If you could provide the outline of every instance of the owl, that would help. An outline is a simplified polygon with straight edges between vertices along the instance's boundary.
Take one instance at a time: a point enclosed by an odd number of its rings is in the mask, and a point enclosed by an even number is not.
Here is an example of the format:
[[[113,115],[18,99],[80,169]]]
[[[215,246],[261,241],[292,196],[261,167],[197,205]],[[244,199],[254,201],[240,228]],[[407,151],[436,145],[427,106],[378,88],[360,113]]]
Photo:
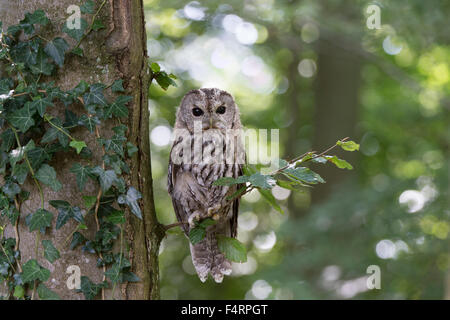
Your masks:
[[[168,169],[168,189],[178,221],[182,223],[182,228],[187,237],[192,228],[205,219],[212,218],[216,222],[206,228],[206,234],[202,241],[194,245],[190,241],[190,248],[193,264],[202,283],[207,280],[209,273],[217,283],[222,282],[224,275],[231,275],[231,264],[219,249],[217,240],[218,236],[236,237],[239,205],[239,198],[233,199],[227,198],[237,191],[242,185],[222,186],[212,185],[216,180],[222,177],[231,177],[235,178],[242,175],[242,167],[245,161],[245,153],[242,146],[241,135],[241,126],[239,109],[231,95],[225,91],[214,88],[203,88],[188,92],[183,98],[177,111],[174,129],[174,140],[171,151]]]

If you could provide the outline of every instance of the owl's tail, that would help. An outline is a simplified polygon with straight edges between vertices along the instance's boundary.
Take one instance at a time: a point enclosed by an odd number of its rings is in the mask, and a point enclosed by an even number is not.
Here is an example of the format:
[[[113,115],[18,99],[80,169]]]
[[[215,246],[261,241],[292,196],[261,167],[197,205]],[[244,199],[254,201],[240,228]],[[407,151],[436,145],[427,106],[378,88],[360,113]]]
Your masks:
[[[209,272],[216,283],[221,283],[223,279],[224,275],[230,275],[232,271],[231,264],[219,250],[216,235],[216,231],[210,230],[212,231],[207,231],[205,238],[200,242],[194,245],[190,244],[190,247],[193,264],[201,281],[204,282],[207,280]]]

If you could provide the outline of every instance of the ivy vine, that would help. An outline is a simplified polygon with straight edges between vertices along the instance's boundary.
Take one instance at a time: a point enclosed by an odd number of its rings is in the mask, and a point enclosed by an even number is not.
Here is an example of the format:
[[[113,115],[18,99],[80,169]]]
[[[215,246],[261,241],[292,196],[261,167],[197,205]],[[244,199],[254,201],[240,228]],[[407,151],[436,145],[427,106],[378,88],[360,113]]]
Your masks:
[[[87,299],[93,299],[101,293],[105,299],[105,288],[112,288],[112,299],[117,283],[141,281],[132,271],[124,247],[124,229],[126,207],[138,218],[143,219],[138,200],[142,197],[139,191],[127,183],[126,176],[130,171],[127,160],[139,149],[125,138],[128,129],[120,120],[128,117],[128,104],[133,98],[124,94],[123,80],[119,79],[110,84],[81,82],[75,87],[66,91],[46,79],[63,66],[67,55],[84,55],[80,45],[89,33],[105,28],[98,16],[106,1],[102,1],[97,8],[93,0],[87,0],[81,7],[81,12],[91,21],[81,18],[80,29],[69,29],[64,22],[62,31],[77,42],[72,49],[63,37],[47,39],[40,34],[51,23],[42,9],[25,15],[24,19],[4,30],[0,21],[0,64],[4,72],[0,73],[0,173],[4,179],[0,191],[0,213],[14,229],[15,237],[5,237],[5,225],[0,226],[0,280],[7,284],[8,292],[4,299],[59,299],[58,295],[43,284],[50,278],[50,271],[39,264],[38,259],[43,257],[51,263],[60,258],[60,251],[68,247],[73,250],[80,246],[83,251],[97,255],[97,266],[103,269],[103,282],[95,283],[85,276],[81,277],[81,291]],[[79,158],[70,169],[83,199],[83,205],[77,206],[62,199],[45,199],[43,189],[43,184],[56,192],[63,188],[52,162],[57,153],[60,158],[63,152]],[[29,198],[31,192],[24,188],[29,178],[39,192],[40,208],[26,216],[25,223],[35,239],[35,257],[23,262],[19,248],[20,236],[18,228],[22,204]],[[60,229],[70,221],[76,221],[76,226],[62,244],[39,239],[52,225],[55,219],[54,214],[45,207],[46,202],[57,211],[55,228]],[[94,136],[98,148],[102,150],[101,161],[96,161],[87,143],[73,132],[80,133],[79,127]],[[86,237],[83,231],[87,229],[86,220],[89,215],[93,216],[96,224],[96,232],[93,240]],[[107,121],[115,123],[111,135],[100,135],[99,126]],[[98,186],[95,194],[87,194],[84,187],[90,179]],[[120,252],[113,252],[114,241],[119,241]],[[107,90],[116,98],[110,102],[105,95]],[[80,114],[75,112],[81,105],[84,111]],[[167,74],[159,82],[170,78]],[[159,69],[156,73],[161,78]]]

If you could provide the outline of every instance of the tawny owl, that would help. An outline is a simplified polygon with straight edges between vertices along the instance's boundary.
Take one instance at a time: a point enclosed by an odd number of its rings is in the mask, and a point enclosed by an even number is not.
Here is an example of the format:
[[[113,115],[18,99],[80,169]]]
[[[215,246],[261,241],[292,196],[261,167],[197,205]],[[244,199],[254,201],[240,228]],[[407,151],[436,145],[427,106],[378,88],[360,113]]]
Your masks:
[[[188,237],[189,232],[196,224],[207,218],[212,218],[216,220],[215,224],[207,227],[205,239],[194,245],[190,244],[192,260],[200,280],[204,283],[210,274],[216,282],[222,282],[224,275],[231,274],[231,263],[225,257],[218,247],[217,236],[222,235],[229,237],[236,237],[239,199],[226,199],[242,185],[224,186],[216,186],[212,184],[221,177],[237,177],[242,174],[242,166],[245,161],[245,154],[243,150],[240,136],[241,126],[239,110],[232,96],[225,91],[214,88],[204,88],[188,92],[183,98],[177,112],[174,130],[175,136],[171,151],[168,172],[168,189],[178,221],[186,223],[181,226]]]

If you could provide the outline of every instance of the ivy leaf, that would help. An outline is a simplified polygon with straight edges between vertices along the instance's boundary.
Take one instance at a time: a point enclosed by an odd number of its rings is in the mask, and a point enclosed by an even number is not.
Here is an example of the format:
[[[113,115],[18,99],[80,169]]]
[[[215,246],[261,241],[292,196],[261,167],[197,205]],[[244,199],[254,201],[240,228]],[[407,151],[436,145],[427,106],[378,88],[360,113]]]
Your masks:
[[[64,56],[66,51],[68,50],[69,46],[65,40],[62,38],[58,37],[54,39],[53,40],[53,41],[48,42],[44,49],[45,52],[61,67],[63,66],[64,62]]]
[[[39,95],[36,100],[35,100],[31,103],[31,107],[36,108],[36,109],[41,117],[43,117],[47,106],[54,106],[54,104],[47,98],[41,98]]]
[[[104,85],[100,83],[95,83],[97,84],[93,84],[90,86],[90,90],[89,92],[84,94],[83,97],[84,102],[87,106],[92,105],[97,105],[106,106],[107,102],[104,96],[103,91],[105,86]]]
[[[78,245],[83,244],[87,240],[81,233],[77,232],[76,231],[73,235],[72,240],[70,246],[70,250],[71,250],[75,249]]]
[[[84,114],[80,117],[79,123],[87,128],[91,133],[94,132],[96,125],[100,124],[100,120],[95,116],[90,116],[90,117]]]
[[[240,242],[237,239],[223,236],[218,236],[217,238],[219,250],[223,253],[228,260],[235,262],[247,262],[247,252],[245,246]]]
[[[92,29],[95,31],[97,31],[103,28],[105,28],[105,27],[101,20],[97,19],[95,19],[92,24]]]
[[[69,35],[69,36],[77,41],[80,41],[84,34],[86,29],[87,29],[88,25],[87,21],[85,19],[81,18],[80,21],[80,28],[75,28],[71,29],[67,27],[67,23],[64,23],[64,27],[62,28],[62,32],[63,32]]]
[[[29,171],[28,164],[25,162],[15,166],[14,167],[11,174],[12,176],[18,183],[22,185],[25,181]]]
[[[37,292],[41,300],[59,300],[61,299],[58,294],[57,294],[49,289],[42,283],[40,283],[37,289]]]
[[[34,213],[32,215],[29,224],[29,228],[30,232],[43,228],[50,227],[53,218],[53,214],[50,212],[44,209],[39,209]]]
[[[70,147],[75,148],[78,155],[84,147],[87,147],[86,143],[84,141],[72,140],[69,145]]]
[[[115,81],[114,82],[111,87],[112,92],[123,92],[126,90],[123,87],[123,80],[121,79],[119,79]]]
[[[54,247],[53,243],[49,240],[44,240],[43,239],[42,244],[44,248],[44,257],[51,263],[52,263],[58,259],[60,258],[60,254],[58,250]]]
[[[284,214],[284,212],[281,208],[279,204],[278,204],[271,191],[269,190],[262,189],[258,189],[259,192],[268,203],[276,210],[282,214]]]
[[[94,9],[95,5],[94,1],[90,0],[85,1],[80,7],[80,12],[86,14],[86,13],[90,14],[92,14],[94,13]]]
[[[51,205],[58,210],[58,216],[56,222],[56,228],[57,230],[64,226],[70,218],[74,218],[75,220],[79,222],[83,222],[83,216],[79,207],[72,207],[69,202],[62,200],[53,200],[49,201],[50,204]]]
[[[110,222],[114,224],[123,224],[126,222],[124,212],[120,210],[114,210],[111,214],[106,217],[106,219]]]
[[[132,96],[126,96],[122,95],[117,97],[115,101],[108,107],[106,108],[105,113],[105,118],[109,118],[113,113],[116,117],[128,117],[128,109],[126,105],[126,103],[127,103],[132,100]]]
[[[35,147],[27,152],[27,156],[33,168],[38,168],[43,162],[51,159],[51,157],[44,148],[39,147]]]
[[[118,154],[122,157],[124,156],[123,143],[126,139],[124,136],[114,135],[112,138],[105,141],[105,147],[106,151],[112,151]]]
[[[84,294],[86,300],[91,300],[95,298],[103,287],[106,285],[102,284],[96,284],[91,281],[88,277],[82,275],[81,280],[81,287],[80,291]]]
[[[21,190],[20,186],[16,183],[9,181],[8,180],[2,188],[3,193],[5,193],[10,199],[14,199],[15,195],[19,194]]]
[[[142,196],[140,192],[133,187],[130,187],[128,190],[126,195],[120,195],[117,200],[119,204],[124,204],[128,205],[131,210],[132,213],[140,219],[142,219],[142,217],[141,210],[139,205],[138,200],[142,198]]]
[[[47,25],[49,21],[49,20],[46,16],[45,12],[41,9],[35,10],[32,14],[28,13],[25,14],[25,19],[26,19],[28,23],[33,24]]]
[[[35,176],[38,180],[52,188],[55,191],[59,191],[62,187],[62,185],[58,180],[56,176],[56,172],[53,167],[47,164],[43,164],[36,173]]]
[[[49,270],[44,268],[38,264],[38,262],[34,259],[32,259],[28,261],[22,266],[23,271],[21,275],[22,280],[24,283],[31,282],[35,280],[39,280],[43,282],[47,281],[50,276],[50,272]]]
[[[2,139],[1,147],[0,145],[0,150],[5,152],[9,152],[9,151],[14,144],[15,140],[15,135],[13,131],[9,128],[5,130],[0,134],[0,138]]]
[[[78,163],[73,163],[75,164],[71,167],[70,172],[74,173],[76,175],[76,179],[78,187],[80,191],[83,191],[85,185],[87,181],[88,177],[92,176],[90,167],[84,166]]]
[[[360,145],[356,143],[353,141],[346,141],[344,142],[339,140],[336,144],[342,148],[343,150],[348,151],[352,151],[359,150]]]
[[[72,49],[71,52],[72,53],[81,57],[83,56],[83,50],[79,47]]]
[[[130,157],[139,150],[138,149],[138,148],[131,143],[129,142],[128,141],[126,145],[127,147],[127,153],[129,157]]]
[[[24,298],[25,292],[24,287],[20,285],[16,285],[14,289],[14,291],[13,296],[18,299]]]
[[[34,114],[36,110],[29,105],[31,104],[24,104],[26,105],[22,108],[13,112],[12,114],[7,116],[7,119],[13,126],[18,128],[21,132],[25,133],[29,128],[35,124],[35,123],[32,117]]]
[[[39,49],[36,56],[36,62],[34,65],[30,65],[30,68],[33,74],[38,74],[51,75],[52,71],[53,71],[54,65],[48,62],[48,56],[41,47]]]
[[[105,170],[98,166],[96,166],[90,171],[94,174],[98,176],[103,193],[110,189],[113,183],[117,178],[116,173],[112,170]]]
[[[96,196],[83,196],[83,198],[84,204],[86,209],[90,209],[95,204],[97,199]]]

